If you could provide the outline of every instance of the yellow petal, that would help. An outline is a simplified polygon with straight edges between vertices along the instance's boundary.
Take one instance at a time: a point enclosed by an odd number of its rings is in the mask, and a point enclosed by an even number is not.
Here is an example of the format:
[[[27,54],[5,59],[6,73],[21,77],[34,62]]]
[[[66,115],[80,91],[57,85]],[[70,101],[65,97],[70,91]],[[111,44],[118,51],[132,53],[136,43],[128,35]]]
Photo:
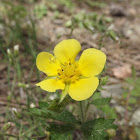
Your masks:
[[[97,77],[91,77],[89,78],[81,79],[75,82],[76,83],[71,83],[69,90],[69,94],[71,98],[77,101],[85,100],[89,98],[94,92],[97,88],[99,83],[99,81]]]
[[[79,67],[82,75],[86,77],[94,76],[99,74],[103,70],[106,60],[106,56],[102,51],[92,48],[88,49],[86,49],[82,54],[78,63],[79,63]]]
[[[49,76],[56,76],[58,72],[57,73],[57,69],[59,69],[60,68],[58,60],[55,59],[53,55],[47,52],[43,52],[39,53],[36,59],[36,64],[38,69],[43,72],[47,74]]]
[[[55,57],[63,64],[67,63],[72,62],[76,59],[75,58],[77,55],[81,50],[81,46],[79,42],[77,40],[73,39],[68,39],[70,40],[64,40],[60,42],[60,43],[55,46],[54,51]]]
[[[43,90],[50,92],[54,92],[59,89],[64,89],[65,85],[61,80],[55,79],[46,79],[48,80],[44,80],[36,84],[36,86],[40,86]]]

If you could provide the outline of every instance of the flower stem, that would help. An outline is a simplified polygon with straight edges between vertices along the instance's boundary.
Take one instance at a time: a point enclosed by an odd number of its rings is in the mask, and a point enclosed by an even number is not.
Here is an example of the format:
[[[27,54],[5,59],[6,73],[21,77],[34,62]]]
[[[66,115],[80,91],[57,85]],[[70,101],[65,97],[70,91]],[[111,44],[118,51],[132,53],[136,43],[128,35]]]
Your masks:
[[[79,104],[80,108],[80,114],[81,122],[84,123],[84,112],[82,102],[80,100]]]
[[[85,105],[85,101],[80,101],[79,103],[79,107],[80,111],[79,114],[82,124],[85,122],[85,108],[86,110]],[[82,134],[82,136],[83,140],[86,140],[85,136]]]

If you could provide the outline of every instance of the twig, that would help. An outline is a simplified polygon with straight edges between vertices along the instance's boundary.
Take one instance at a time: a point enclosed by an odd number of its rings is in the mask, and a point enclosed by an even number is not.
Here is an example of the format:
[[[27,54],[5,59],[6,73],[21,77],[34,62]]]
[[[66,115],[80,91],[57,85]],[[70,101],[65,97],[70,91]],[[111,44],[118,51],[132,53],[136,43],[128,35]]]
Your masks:
[[[0,133],[0,136],[7,136],[16,138],[20,138],[18,136],[10,134],[4,133]]]

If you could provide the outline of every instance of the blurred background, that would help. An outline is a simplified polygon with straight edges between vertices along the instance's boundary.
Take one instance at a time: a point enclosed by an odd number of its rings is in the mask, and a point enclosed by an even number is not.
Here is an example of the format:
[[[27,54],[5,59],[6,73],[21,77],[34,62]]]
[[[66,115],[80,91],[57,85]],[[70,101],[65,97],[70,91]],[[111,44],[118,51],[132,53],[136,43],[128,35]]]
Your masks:
[[[36,136],[40,136],[39,140],[46,140],[45,132],[41,126],[37,128],[33,125],[37,123],[32,117],[28,116],[27,108],[37,106],[39,100],[49,101],[54,99],[56,95],[47,93],[34,85],[45,77],[45,75],[39,72],[36,67],[36,57],[39,52],[46,51],[53,53],[53,49],[57,43],[65,39],[72,38],[77,39],[81,44],[82,50],[89,48],[98,48],[99,45],[102,51],[106,53],[107,57],[107,64],[104,76],[108,76],[108,81],[101,92],[101,96],[105,97],[112,96],[111,104],[104,107],[100,106],[97,108],[101,111],[94,111],[92,106],[88,113],[88,118],[97,117],[100,115],[109,118],[116,118],[115,122],[118,126],[117,133],[113,140],[140,140],[140,1],[138,0],[56,0],[0,0],[0,131],[9,121],[11,126],[5,133],[0,133],[0,140],[17,140],[17,136],[21,136],[21,140],[28,140]],[[76,108],[74,103],[72,103],[69,108],[76,115]],[[80,140],[80,135],[77,131],[73,136],[73,140]]]

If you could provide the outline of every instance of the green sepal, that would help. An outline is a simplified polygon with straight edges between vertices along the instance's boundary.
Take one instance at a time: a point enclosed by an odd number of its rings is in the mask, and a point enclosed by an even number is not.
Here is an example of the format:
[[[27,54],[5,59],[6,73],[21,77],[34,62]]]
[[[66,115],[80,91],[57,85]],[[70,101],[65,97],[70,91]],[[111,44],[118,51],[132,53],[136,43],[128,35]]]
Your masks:
[[[61,94],[59,103],[61,103],[68,93],[69,87],[70,87],[70,83],[66,83],[65,86],[64,91],[63,89]]]

